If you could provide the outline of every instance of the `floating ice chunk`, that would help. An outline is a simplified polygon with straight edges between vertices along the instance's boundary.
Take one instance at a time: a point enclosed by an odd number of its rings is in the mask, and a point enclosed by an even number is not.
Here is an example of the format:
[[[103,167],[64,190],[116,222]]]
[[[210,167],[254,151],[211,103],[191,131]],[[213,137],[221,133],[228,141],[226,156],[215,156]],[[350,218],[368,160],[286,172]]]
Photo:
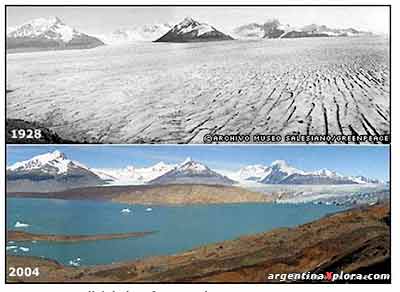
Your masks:
[[[8,241],[9,244],[13,244],[15,242],[13,241]]]
[[[80,266],[80,263],[75,260],[70,260],[69,263],[69,265],[77,267],[78,266]]]
[[[33,243],[34,243],[38,242],[35,240],[30,241]]]
[[[20,250],[24,252],[28,252],[30,249],[26,247],[19,247]]]
[[[11,246],[6,246],[6,250],[13,250],[18,248],[18,246],[13,245]]]
[[[151,212],[153,209],[149,207],[150,208],[146,208],[146,212]]]
[[[129,213],[132,211],[128,208],[125,208],[121,210],[121,213]]]
[[[17,221],[14,226],[16,228],[25,228],[30,226],[29,224]]]

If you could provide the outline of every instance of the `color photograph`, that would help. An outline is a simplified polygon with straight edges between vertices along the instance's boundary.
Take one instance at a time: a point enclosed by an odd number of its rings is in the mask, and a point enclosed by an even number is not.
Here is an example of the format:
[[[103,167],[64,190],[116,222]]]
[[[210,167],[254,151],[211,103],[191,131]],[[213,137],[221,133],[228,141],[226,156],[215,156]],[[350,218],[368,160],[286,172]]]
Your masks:
[[[305,277],[284,281],[308,283],[333,281],[326,278],[327,273],[366,275],[374,274],[374,281],[357,278],[335,279],[336,282],[390,282],[390,207],[389,150],[388,146],[243,146],[7,146],[7,267],[36,267],[41,270],[39,276],[7,276],[7,281],[37,282],[186,283],[257,283],[282,282],[282,277],[292,272]]]

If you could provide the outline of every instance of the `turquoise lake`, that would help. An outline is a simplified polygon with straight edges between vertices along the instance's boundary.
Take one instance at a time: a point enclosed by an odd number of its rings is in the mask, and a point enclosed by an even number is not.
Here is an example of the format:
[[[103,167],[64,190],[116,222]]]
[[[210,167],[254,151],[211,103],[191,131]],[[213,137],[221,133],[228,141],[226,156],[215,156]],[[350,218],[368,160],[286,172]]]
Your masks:
[[[174,206],[151,206],[152,210],[146,210],[150,206],[121,204],[117,203],[93,201],[74,201],[46,199],[7,198],[7,229],[46,234],[62,234],[83,235],[148,231],[157,231],[157,233],[139,238],[105,240],[68,243],[36,242],[7,242],[7,254],[38,256],[53,259],[67,265],[87,265],[106,264],[115,262],[132,260],[149,256],[173,254],[197,247],[206,244],[235,238],[244,235],[267,231],[279,227],[291,227],[315,220],[328,214],[343,210],[343,207],[311,204],[269,204],[251,203],[210,205]],[[120,212],[125,208],[129,208],[131,212]],[[16,227],[17,221],[21,227]]]

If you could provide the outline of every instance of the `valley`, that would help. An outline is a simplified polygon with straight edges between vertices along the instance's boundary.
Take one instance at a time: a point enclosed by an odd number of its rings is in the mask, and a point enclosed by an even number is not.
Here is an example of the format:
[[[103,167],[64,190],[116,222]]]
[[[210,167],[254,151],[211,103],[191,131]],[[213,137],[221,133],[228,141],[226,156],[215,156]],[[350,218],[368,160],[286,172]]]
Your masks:
[[[45,52],[7,55],[7,89],[12,91],[7,94],[7,114],[9,118],[36,122],[57,133],[62,139],[85,143],[202,143],[204,134],[247,134],[356,135],[389,135],[389,91],[388,38],[378,36],[347,38],[340,37],[320,38],[243,40],[198,43],[141,43],[116,46],[103,46],[89,50]]]

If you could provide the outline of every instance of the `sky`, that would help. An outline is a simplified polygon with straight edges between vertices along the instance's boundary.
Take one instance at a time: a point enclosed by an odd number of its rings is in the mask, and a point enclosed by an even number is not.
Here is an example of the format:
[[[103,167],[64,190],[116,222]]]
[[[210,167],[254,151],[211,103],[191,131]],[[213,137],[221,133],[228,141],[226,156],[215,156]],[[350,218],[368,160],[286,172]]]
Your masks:
[[[356,29],[388,34],[389,28],[389,7],[315,7],[228,7],[127,7],[56,7],[7,7],[7,27],[16,26],[35,18],[53,16],[57,16],[65,23],[83,32],[91,34],[99,34],[110,33],[120,28],[134,27],[145,24],[164,23],[176,24],[188,15],[201,22],[206,22],[223,31],[230,32],[237,26],[254,22],[263,23],[270,19],[279,19],[281,23],[288,24],[296,27],[314,23],[319,24],[324,24],[332,28],[346,28],[351,27]]]
[[[181,163],[188,157],[201,162],[215,170],[233,171],[247,165],[258,164],[270,165],[274,160],[284,160],[293,166],[306,171],[311,171],[326,168],[336,171],[343,175],[361,175],[387,181],[389,177],[389,146],[308,146],[293,145],[289,146],[283,145],[227,145],[211,146],[187,145],[183,146],[153,145],[144,146],[140,145],[118,146],[99,145],[83,146],[7,146],[7,166],[17,161],[27,160],[36,155],[56,150],[63,152],[70,159],[78,161],[92,168],[121,168],[130,165],[138,167],[150,166],[161,161],[172,164]]]

